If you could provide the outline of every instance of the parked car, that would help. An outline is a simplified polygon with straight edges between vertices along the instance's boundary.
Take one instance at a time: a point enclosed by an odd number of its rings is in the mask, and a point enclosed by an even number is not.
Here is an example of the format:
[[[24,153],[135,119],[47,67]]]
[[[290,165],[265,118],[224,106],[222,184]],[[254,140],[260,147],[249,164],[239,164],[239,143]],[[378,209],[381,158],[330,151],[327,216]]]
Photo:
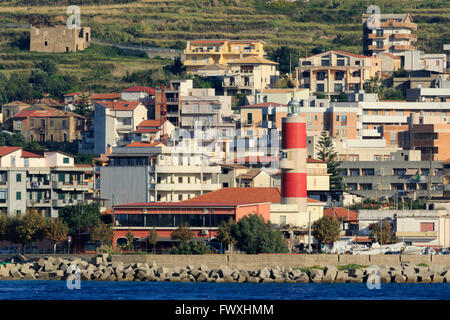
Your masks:
[[[11,246],[7,246],[9,247],[6,247],[0,250],[0,254],[17,254],[18,252],[18,251],[17,247]]]

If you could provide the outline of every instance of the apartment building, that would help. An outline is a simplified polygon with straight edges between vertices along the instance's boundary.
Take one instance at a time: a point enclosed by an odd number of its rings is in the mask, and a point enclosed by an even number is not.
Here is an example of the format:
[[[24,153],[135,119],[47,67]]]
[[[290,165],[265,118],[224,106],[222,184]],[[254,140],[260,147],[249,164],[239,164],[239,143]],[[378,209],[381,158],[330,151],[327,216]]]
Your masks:
[[[299,65],[296,69],[296,75],[298,87],[303,88],[308,88],[312,92],[325,94],[329,96],[334,95],[338,95],[342,93],[362,89],[364,82],[381,73],[381,60],[377,58],[334,50],[333,50],[304,58],[299,58]]]
[[[28,152],[19,147],[0,147],[0,212],[12,216],[24,214],[27,208],[34,207],[46,217],[57,217],[60,209],[65,206],[83,203],[88,199],[93,187],[88,181],[88,177],[92,175],[93,169],[91,165],[74,165],[74,158],[61,152],[43,152],[39,154]]]
[[[104,154],[108,146],[113,147],[121,145],[125,145],[131,142],[137,127],[142,121],[147,119],[147,109],[141,102],[136,101],[97,102],[94,103],[94,110],[95,114],[94,119],[94,133],[95,137],[94,146],[94,154]]]
[[[135,131],[134,130],[134,134],[133,141],[145,141],[152,142],[156,140],[160,140],[162,129],[164,129],[164,133],[169,137],[171,136],[172,132],[174,132],[175,128],[172,123],[166,120],[163,125],[160,120],[145,120],[138,124]]]
[[[89,47],[91,40],[91,29],[88,27],[75,27],[70,29],[66,26],[44,27],[39,28],[31,26],[30,31],[30,52],[62,53],[63,52],[73,52],[82,51]]]
[[[222,85],[224,89],[224,95],[231,95],[233,96],[239,93],[246,95],[252,100],[256,90],[260,90],[267,89],[273,86],[279,78],[279,72],[277,69],[278,63],[268,60],[258,56],[249,56],[228,62],[231,68],[224,76]]]
[[[81,139],[83,131],[87,130],[87,119],[80,115],[73,113],[52,108],[42,104],[35,104],[15,114],[13,118],[13,131],[21,133],[27,141],[50,142],[73,142]]]
[[[363,14],[362,20],[363,22],[363,55],[373,55],[383,52],[387,52],[403,58],[407,52],[416,50],[415,42],[417,41],[417,36],[415,32],[417,29],[417,24],[413,23],[413,20],[410,14],[379,14],[379,20],[373,19],[373,15],[369,14]]]
[[[264,102],[264,103],[242,106],[240,109],[240,127],[242,135],[250,138],[255,137],[259,137],[270,134],[270,130],[281,130],[281,126],[282,118],[287,116],[287,106],[281,104],[269,102]]]
[[[167,107],[167,120],[171,122],[174,126],[178,127],[180,124],[181,100],[181,96],[189,95],[190,90],[193,89],[193,80],[187,79],[189,80],[171,80],[169,86],[165,88],[165,100]],[[162,92],[163,92],[161,88],[155,88],[155,108],[153,114],[150,118],[157,120],[160,119],[161,113],[161,106],[163,101]]]
[[[180,100],[180,120],[180,127],[184,129],[193,130],[196,124],[201,124],[204,128],[231,129],[235,129],[235,124],[231,120],[231,96],[219,96],[215,95],[215,89],[211,88],[199,89],[201,88],[190,88],[188,94],[189,95],[181,95]]]
[[[405,148],[412,150],[420,150],[421,154],[422,160],[430,160],[435,161],[439,160],[444,161],[450,161],[450,151],[448,147],[450,140],[450,117],[432,116],[428,116],[420,115],[420,113],[413,113],[409,118],[409,124],[408,131],[402,133]]]
[[[252,56],[263,58],[265,54],[264,48],[265,42],[258,40],[195,40],[193,41],[188,41],[184,53],[184,66],[185,64],[188,73],[198,73],[198,71],[203,72],[199,70],[206,66],[217,65],[228,65],[230,62],[247,57]]]
[[[198,154],[190,153],[186,150],[180,150],[173,147],[168,147],[160,143],[133,143],[124,147],[118,147],[112,148],[112,152],[109,156],[109,165],[100,168],[101,186],[101,198],[106,199],[107,208],[122,203],[137,202],[174,202],[186,200],[221,188],[219,181],[220,167],[216,166],[210,166],[206,158]]]
[[[437,197],[442,196],[443,192],[443,166],[441,162],[437,161],[422,161],[420,152],[412,150],[400,150],[390,155],[390,159],[380,159],[377,161],[343,161],[339,167],[346,189],[355,194],[361,196],[374,199],[397,197],[402,197],[415,199],[432,196]]]

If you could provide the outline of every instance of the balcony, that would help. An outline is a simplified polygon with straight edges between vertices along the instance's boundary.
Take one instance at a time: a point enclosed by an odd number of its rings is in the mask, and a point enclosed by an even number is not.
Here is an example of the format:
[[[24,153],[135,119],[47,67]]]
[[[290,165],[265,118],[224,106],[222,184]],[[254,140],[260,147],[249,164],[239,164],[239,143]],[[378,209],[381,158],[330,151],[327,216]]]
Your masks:
[[[221,85],[225,88],[253,88],[254,86],[254,82],[252,81],[237,81],[233,82],[227,81],[223,81]]]
[[[76,182],[78,181],[69,182],[53,181],[52,184],[52,188],[54,189],[67,190],[86,190],[90,188],[90,184],[86,182]]]
[[[38,201],[39,200],[30,200],[28,199],[26,203],[27,205],[27,207],[50,207],[51,205],[51,200],[49,199],[42,199]]]
[[[50,189],[50,181],[46,181],[42,182],[38,181],[27,181],[28,187],[30,189]]]
[[[416,30],[417,28],[417,24],[413,23],[404,22],[386,21],[388,22],[384,22],[380,23],[380,27],[383,28],[395,27],[396,28],[404,28]]]
[[[191,184],[185,183],[181,184],[176,183],[172,184],[156,184],[152,190],[161,191],[165,191],[169,192],[176,191],[202,191],[200,190],[209,191],[213,191],[222,188],[222,184],[206,183],[199,183]]]
[[[369,34],[368,37],[370,39],[384,39],[388,38],[388,35],[386,34],[381,35],[373,34]]]
[[[417,49],[417,47],[416,46],[408,45],[395,45],[394,48],[394,50],[401,51],[412,51]]]
[[[83,200],[65,199],[54,199],[56,200],[52,200],[52,206],[55,207],[62,207],[70,205],[74,205],[83,204],[84,202]]]
[[[398,33],[400,34],[394,34],[391,36],[395,39],[408,39],[412,41],[417,41],[417,36],[414,34],[402,34]]]
[[[383,46],[369,45],[368,49],[374,51],[384,51],[388,50],[389,47],[387,46]]]

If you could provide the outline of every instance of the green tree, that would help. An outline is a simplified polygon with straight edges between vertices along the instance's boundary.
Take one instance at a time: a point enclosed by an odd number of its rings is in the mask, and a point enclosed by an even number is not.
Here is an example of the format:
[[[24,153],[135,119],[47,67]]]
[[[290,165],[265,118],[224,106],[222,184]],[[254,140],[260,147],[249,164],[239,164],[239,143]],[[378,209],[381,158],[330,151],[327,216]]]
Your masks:
[[[186,73],[186,68],[183,63],[180,56],[176,56],[178,57],[175,57],[172,64],[165,66],[164,65],[164,70],[173,74],[174,75],[181,75]]]
[[[75,106],[74,113],[76,113],[83,116],[91,117],[94,115],[94,111],[89,98],[89,95],[84,93],[79,96],[79,100],[75,103]]]
[[[193,239],[194,233],[190,228],[189,224],[188,223],[184,223],[178,227],[178,229],[173,230],[171,234],[171,239],[174,240],[179,240],[183,242],[189,242]]]
[[[149,234],[147,238],[147,242],[152,245],[152,252],[154,253],[155,248],[157,243],[158,243],[158,235],[154,226],[153,229],[149,231]]]
[[[8,223],[8,219],[6,215],[2,213],[0,213],[0,241],[6,240]]]
[[[54,75],[55,74],[59,71],[57,66],[55,62],[51,59],[45,58],[47,59],[44,59],[40,62],[36,64],[36,66],[39,70],[40,69],[46,73],[50,76]]]
[[[379,96],[382,96],[382,94],[385,88],[379,75],[377,74],[376,76],[372,77],[363,84],[364,91],[365,91],[368,93],[378,93]]]
[[[45,226],[45,222],[43,216],[35,209],[33,208],[28,210],[24,216],[20,218],[12,218],[8,226],[8,230],[7,235],[9,241],[15,243],[22,244],[22,253],[25,246],[31,245],[31,244],[36,241],[44,239]]]
[[[53,219],[47,222],[47,224],[45,227],[44,238],[53,242],[54,248],[54,253],[56,253],[56,248],[57,244],[58,244],[66,239],[67,239],[69,229],[67,225],[59,218],[55,219]]]
[[[371,240],[375,241],[381,244],[381,245],[385,244],[389,244],[396,243],[397,239],[393,230],[391,223],[386,219],[385,219],[380,222],[372,224],[371,227],[372,228],[370,236]]]
[[[284,242],[283,237],[280,231],[274,229],[270,222],[265,222],[262,216],[251,214],[245,217],[244,217],[236,224],[232,225],[231,230],[231,234],[234,239],[236,239],[236,245],[239,250],[247,253],[247,254],[270,253],[286,253],[288,250]]]
[[[99,205],[96,203],[89,203],[91,204],[86,204],[67,206],[59,210],[59,217],[68,225],[70,234],[76,234],[99,224],[101,218]]]
[[[337,156],[337,152],[335,152],[332,140],[330,136],[328,136],[327,132],[323,131],[318,142],[316,149],[318,152],[318,159],[327,162],[327,171],[330,176],[330,190],[341,190],[343,186],[342,183],[342,177],[339,172],[338,168],[341,162],[336,160]]]
[[[192,242],[182,242],[176,247],[172,248],[169,252],[171,254],[181,254],[185,255],[190,254],[192,255],[207,254],[211,253],[211,249],[205,243],[199,242],[195,242],[197,243],[190,241]]]
[[[340,239],[340,224],[338,220],[331,217],[325,216],[313,222],[312,227],[312,235],[321,243],[325,243],[330,244]]]
[[[106,245],[110,245],[112,243],[114,232],[110,225],[108,225],[102,222],[99,223],[99,224],[90,228],[90,236],[91,240],[100,242],[102,253],[103,251],[103,247],[106,243]]]
[[[279,70],[281,74],[288,74],[295,71],[295,69],[298,65],[299,54],[297,50],[284,46],[276,49],[268,53],[269,59],[275,62],[279,62]]]
[[[131,252],[132,248],[133,250],[133,245],[134,239],[135,237],[133,232],[129,229],[126,235],[128,251]]]
[[[223,221],[219,226],[218,231],[218,239],[221,243],[226,244],[229,246],[231,252],[233,247],[233,245],[236,243],[236,239],[232,236],[232,226],[236,223],[230,218],[231,219],[227,222]]]

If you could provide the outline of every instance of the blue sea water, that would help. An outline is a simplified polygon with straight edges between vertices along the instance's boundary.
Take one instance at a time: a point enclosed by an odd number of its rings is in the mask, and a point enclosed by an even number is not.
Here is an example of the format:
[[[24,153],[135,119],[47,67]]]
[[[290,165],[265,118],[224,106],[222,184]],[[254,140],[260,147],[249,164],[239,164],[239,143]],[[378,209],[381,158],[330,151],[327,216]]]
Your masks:
[[[165,282],[99,282],[95,281],[81,282],[80,289],[68,289],[65,281],[48,281],[23,280],[19,281],[0,281],[0,300],[7,300],[142,300],[251,300],[255,299],[262,300],[297,300],[450,300],[450,283],[434,284],[388,284],[382,283],[380,289],[369,290],[365,284],[350,283],[338,284],[276,284],[224,283],[187,283]]]

